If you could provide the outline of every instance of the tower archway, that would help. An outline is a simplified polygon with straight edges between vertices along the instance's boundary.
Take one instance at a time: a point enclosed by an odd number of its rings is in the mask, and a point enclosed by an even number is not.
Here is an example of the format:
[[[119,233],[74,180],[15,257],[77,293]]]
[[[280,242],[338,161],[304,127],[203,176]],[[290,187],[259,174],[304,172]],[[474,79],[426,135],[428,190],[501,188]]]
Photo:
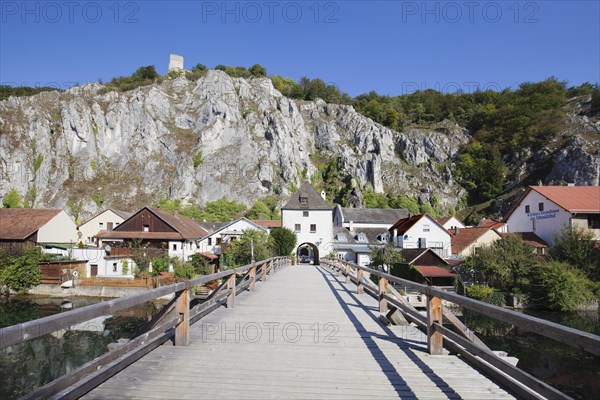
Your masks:
[[[319,261],[320,257],[318,248],[314,243],[306,242],[301,244],[297,247],[296,254],[296,258],[299,263],[308,263],[316,265],[319,265]]]

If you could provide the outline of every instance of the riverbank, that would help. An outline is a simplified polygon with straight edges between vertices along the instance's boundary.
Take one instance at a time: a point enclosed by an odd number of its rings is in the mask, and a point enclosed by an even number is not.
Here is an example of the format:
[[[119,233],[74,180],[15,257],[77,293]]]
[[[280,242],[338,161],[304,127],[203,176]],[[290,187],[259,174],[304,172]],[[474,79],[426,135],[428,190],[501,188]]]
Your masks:
[[[41,284],[29,290],[28,294],[35,296],[62,297],[84,297],[107,298],[116,298],[136,295],[147,292],[150,289],[142,287],[123,287],[101,286],[77,286],[73,288],[64,289],[57,285]]]

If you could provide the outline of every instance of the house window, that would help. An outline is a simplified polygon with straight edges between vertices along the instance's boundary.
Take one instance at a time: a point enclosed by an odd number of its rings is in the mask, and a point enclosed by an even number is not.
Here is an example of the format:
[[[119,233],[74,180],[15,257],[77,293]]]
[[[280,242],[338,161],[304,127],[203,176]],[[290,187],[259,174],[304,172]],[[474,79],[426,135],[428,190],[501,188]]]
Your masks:
[[[303,217],[309,217],[309,212],[307,211],[303,211]]]
[[[530,213],[530,206],[528,205],[525,206],[525,211],[526,213]]]
[[[210,236],[207,241],[209,246],[213,245],[212,244],[212,239]]]
[[[301,225],[299,224],[295,224],[295,232],[299,233],[300,231],[301,233]]]
[[[98,225],[99,229],[103,229],[104,228],[104,224],[103,222],[99,222]]]
[[[145,232],[149,232],[149,225],[145,224],[143,226],[143,231]]]
[[[177,244],[173,244],[173,251],[176,251],[177,249]]]
[[[316,231],[316,224],[311,224],[310,227],[310,231],[311,233],[315,233]]]
[[[600,214],[589,214],[588,217],[588,228],[591,229],[600,229]]]
[[[538,208],[539,206],[539,211],[544,211],[544,203],[539,203]]]
[[[120,225],[120,222],[115,222],[115,226],[116,226]]]
[[[307,204],[308,202],[308,198],[306,197],[300,197],[299,200],[301,204]]]
[[[429,232],[430,230],[430,225],[428,224],[424,224],[423,227],[423,232]]]
[[[115,261],[113,264],[113,272],[117,272],[117,264]]]
[[[222,241],[220,237],[217,237],[216,240],[216,245],[220,245]]]

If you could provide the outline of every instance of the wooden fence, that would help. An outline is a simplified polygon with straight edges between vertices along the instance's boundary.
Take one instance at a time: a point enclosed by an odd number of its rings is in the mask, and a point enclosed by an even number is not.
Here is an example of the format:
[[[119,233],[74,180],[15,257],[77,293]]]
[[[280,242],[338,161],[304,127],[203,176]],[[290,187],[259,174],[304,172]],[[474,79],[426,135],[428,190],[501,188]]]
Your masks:
[[[73,271],[77,271],[79,275],[85,274],[86,266],[86,261],[56,261],[52,262],[39,263],[41,284],[57,284],[59,285],[66,281],[71,279]]]
[[[290,261],[288,257],[275,257],[237,268],[154,289],[141,294],[112,300],[0,329],[0,349],[23,343],[30,340],[98,317],[103,316],[165,296],[175,294],[174,298],[147,324],[143,333],[124,344],[22,397],[21,399],[44,399],[54,396],[64,399],[77,399],[110,377],[114,375],[168,340],[173,338],[176,346],[187,346],[189,342],[188,330],[190,325],[221,306],[235,307],[236,295],[245,290],[253,291],[257,280],[265,281],[280,268],[288,265]],[[210,294],[204,302],[190,309],[191,287],[207,284],[216,280],[223,280],[222,284]]]
[[[367,293],[379,300],[379,311],[383,314],[396,310],[400,311],[407,320],[413,323],[427,334],[428,352],[433,355],[443,355],[443,345],[460,354],[470,363],[488,373],[524,399],[570,399],[570,397],[506,361],[494,353],[441,302],[444,300],[504,322],[518,326],[523,329],[536,333],[595,355],[600,355],[600,340],[599,336],[479,301],[434,287],[424,285],[402,279],[370,268],[339,260],[322,259],[320,264],[328,266],[346,279],[346,283],[354,282],[357,286],[357,293]],[[427,314],[423,315],[405,300],[401,294],[393,288],[390,282],[418,291],[426,296]],[[444,318],[457,329],[458,333],[442,325]],[[378,278],[378,285],[364,277],[366,273]],[[387,323],[386,318],[381,318]]]
[[[153,278],[132,279],[122,278],[96,278],[79,278],[75,280],[75,285],[78,286],[92,287],[96,286],[121,287],[155,287],[155,282]]]

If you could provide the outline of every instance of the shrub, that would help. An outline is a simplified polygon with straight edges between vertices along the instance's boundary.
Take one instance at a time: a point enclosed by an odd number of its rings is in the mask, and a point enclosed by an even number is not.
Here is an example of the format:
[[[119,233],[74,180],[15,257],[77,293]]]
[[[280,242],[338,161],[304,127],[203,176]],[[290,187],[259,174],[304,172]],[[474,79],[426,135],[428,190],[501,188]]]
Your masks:
[[[167,254],[163,255],[165,256],[155,258],[151,260],[152,266],[152,271],[151,276],[156,277],[154,276],[158,276],[161,272],[168,272],[171,261]]]
[[[174,276],[175,278],[186,279],[190,279],[194,278],[195,270],[194,266],[190,263],[180,263],[174,267]]]
[[[289,229],[284,227],[271,230],[270,235],[274,256],[286,256],[290,254],[294,248],[296,244],[297,240],[296,235]]]
[[[494,291],[493,288],[489,287],[485,285],[472,285],[466,287],[466,292],[467,296],[475,299],[483,301],[491,296]]]
[[[562,311],[572,311],[577,309],[577,307],[593,298],[593,294],[590,290],[590,284],[581,271],[571,267],[567,264],[555,261],[552,261],[547,263],[541,264],[537,267],[533,286],[534,288],[533,299],[538,306],[549,310]]]
[[[40,276],[39,263],[42,258],[41,252],[39,248],[28,248],[21,256],[15,257],[7,257],[2,260],[7,264],[0,266],[2,268],[0,275],[0,282],[9,289],[19,293],[26,293],[28,289],[40,283]]]

